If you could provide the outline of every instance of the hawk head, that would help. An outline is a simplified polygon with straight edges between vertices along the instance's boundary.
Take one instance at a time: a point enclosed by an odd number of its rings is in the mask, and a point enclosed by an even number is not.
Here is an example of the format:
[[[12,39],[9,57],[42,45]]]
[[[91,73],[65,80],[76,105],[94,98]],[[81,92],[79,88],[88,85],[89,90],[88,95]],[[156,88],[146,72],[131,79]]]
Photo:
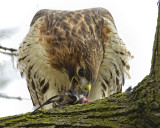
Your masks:
[[[81,41],[73,39],[70,41],[66,40],[60,41],[54,41],[52,39],[49,43],[49,41],[45,44],[46,46],[46,50],[48,54],[49,61],[48,61],[52,67],[53,68],[58,70],[66,74],[67,74],[70,85],[69,84],[69,89],[73,89],[77,92],[81,94],[83,93],[86,97],[88,95],[97,78],[100,65],[102,61],[103,57],[103,48],[101,42],[98,41],[94,39],[94,40],[89,39],[87,40],[91,43],[85,43],[84,44],[85,40],[81,40]]]
[[[85,52],[84,54],[80,53],[82,54],[79,53],[77,57],[76,54],[73,58],[73,56],[68,58],[68,60],[66,56],[66,62],[63,66],[65,72],[67,73],[70,84],[70,88],[77,92],[86,96],[87,97],[91,88],[94,84],[96,79],[97,79],[98,71],[100,65],[100,61],[99,64],[96,59],[91,58],[88,56],[84,56]],[[68,56],[70,56],[69,54]]]

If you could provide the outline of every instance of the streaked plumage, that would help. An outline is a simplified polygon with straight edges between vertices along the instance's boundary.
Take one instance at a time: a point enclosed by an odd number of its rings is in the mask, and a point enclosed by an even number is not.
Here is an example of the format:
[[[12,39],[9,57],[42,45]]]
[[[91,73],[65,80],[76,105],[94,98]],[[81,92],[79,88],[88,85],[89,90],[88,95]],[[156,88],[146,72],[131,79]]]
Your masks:
[[[122,90],[122,86],[124,83],[125,76],[129,76],[129,71],[130,67],[128,61],[131,56],[130,52],[127,50],[125,45],[122,40],[119,36],[113,19],[110,13],[106,9],[100,8],[94,8],[90,9],[86,9],[77,11],[43,10],[38,11],[32,20],[29,32],[22,43],[19,48],[18,55],[18,68],[20,69],[21,73],[26,75],[27,84],[34,106],[39,106],[41,105],[52,96],[57,95],[66,91],[71,88],[71,82],[74,80],[78,81],[79,88],[75,88],[77,92],[81,92],[87,88],[87,85],[91,84],[92,86],[90,93],[88,97],[90,101],[103,98],[111,95]],[[50,105],[43,107],[46,109],[53,107]]]

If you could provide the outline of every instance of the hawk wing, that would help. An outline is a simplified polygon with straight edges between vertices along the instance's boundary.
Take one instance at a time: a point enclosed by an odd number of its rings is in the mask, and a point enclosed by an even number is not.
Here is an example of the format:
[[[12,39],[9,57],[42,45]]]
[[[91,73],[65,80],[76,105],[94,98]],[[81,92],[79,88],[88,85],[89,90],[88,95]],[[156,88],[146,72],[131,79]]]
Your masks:
[[[104,22],[102,30],[102,39],[104,43],[104,55],[102,63],[101,63],[97,79],[94,86],[92,88],[89,97],[90,101],[94,101],[94,100],[103,98],[111,95],[114,93],[123,91],[122,90],[122,86],[124,85],[125,81],[125,77],[126,77],[130,78],[129,71],[130,67],[128,63],[129,59],[133,57],[127,49],[124,43],[118,34],[114,21],[111,15],[106,9],[100,8],[102,19],[103,17]]]
[[[54,17],[57,12],[59,13],[62,11],[54,11],[48,10],[44,9],[46,10],[41,10],[36,13],[31,23],[30,28],[30,29],[27,35],[24,39],[22,43],[19,48],[18,55],[18,61],[17,65],[21,72],[21,76],[25,75],[28,87],[32,101],[34,106],[38,107],[43,104],[47,99],[48,101],[48,97],[52,97],[53,95],[57,95],[61,92],[64,92],[70,88],[66,85],[69,85],[69,83],[67,75],[56,69],[53,69],[51,65],[49,63],[50,59],[49,61],[48,55],[46,51],[46,47],[45,44],[47,44],[45,39],[50,37],[51,36],[47,35],[46,31],[49,31],[48,27],[49,25],[49,21],[44,21],[51,17],[54,18]],[[50,108],[53,106],[49,105],[48,105],[43,108]],[[47,93],[45,93],[49,90],[51,92]],[[45,31],[46,34],[45,35],[43,31]],[[53,86],[48,86],[51,85]]]

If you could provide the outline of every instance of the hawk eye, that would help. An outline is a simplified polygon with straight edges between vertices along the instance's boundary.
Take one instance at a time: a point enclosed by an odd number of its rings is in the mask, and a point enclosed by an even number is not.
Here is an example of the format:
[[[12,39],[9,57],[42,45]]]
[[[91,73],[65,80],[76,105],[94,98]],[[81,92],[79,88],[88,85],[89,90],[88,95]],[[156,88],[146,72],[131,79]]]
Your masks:
[[[78,71],[78,75],[82,77],[84,76],[84,70],[83,69],[79,69]]]

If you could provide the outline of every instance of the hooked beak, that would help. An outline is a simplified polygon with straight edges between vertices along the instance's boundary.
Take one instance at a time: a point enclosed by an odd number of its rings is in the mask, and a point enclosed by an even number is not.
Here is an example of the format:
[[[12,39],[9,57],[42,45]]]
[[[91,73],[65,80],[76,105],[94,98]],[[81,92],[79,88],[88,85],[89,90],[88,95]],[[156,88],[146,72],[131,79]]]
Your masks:
[[[73,90],[77,88],[78,87],[84,91],[82,92],[86,91],[85,92],[89,93],[91,89],[91,84],[86,85],[83,89],[79,82],[74,76],[71,81],[71,89],[73,89]]]
[[[89,92],[91,89],[91,84],[88,84],[85,89],[85,90]]]

